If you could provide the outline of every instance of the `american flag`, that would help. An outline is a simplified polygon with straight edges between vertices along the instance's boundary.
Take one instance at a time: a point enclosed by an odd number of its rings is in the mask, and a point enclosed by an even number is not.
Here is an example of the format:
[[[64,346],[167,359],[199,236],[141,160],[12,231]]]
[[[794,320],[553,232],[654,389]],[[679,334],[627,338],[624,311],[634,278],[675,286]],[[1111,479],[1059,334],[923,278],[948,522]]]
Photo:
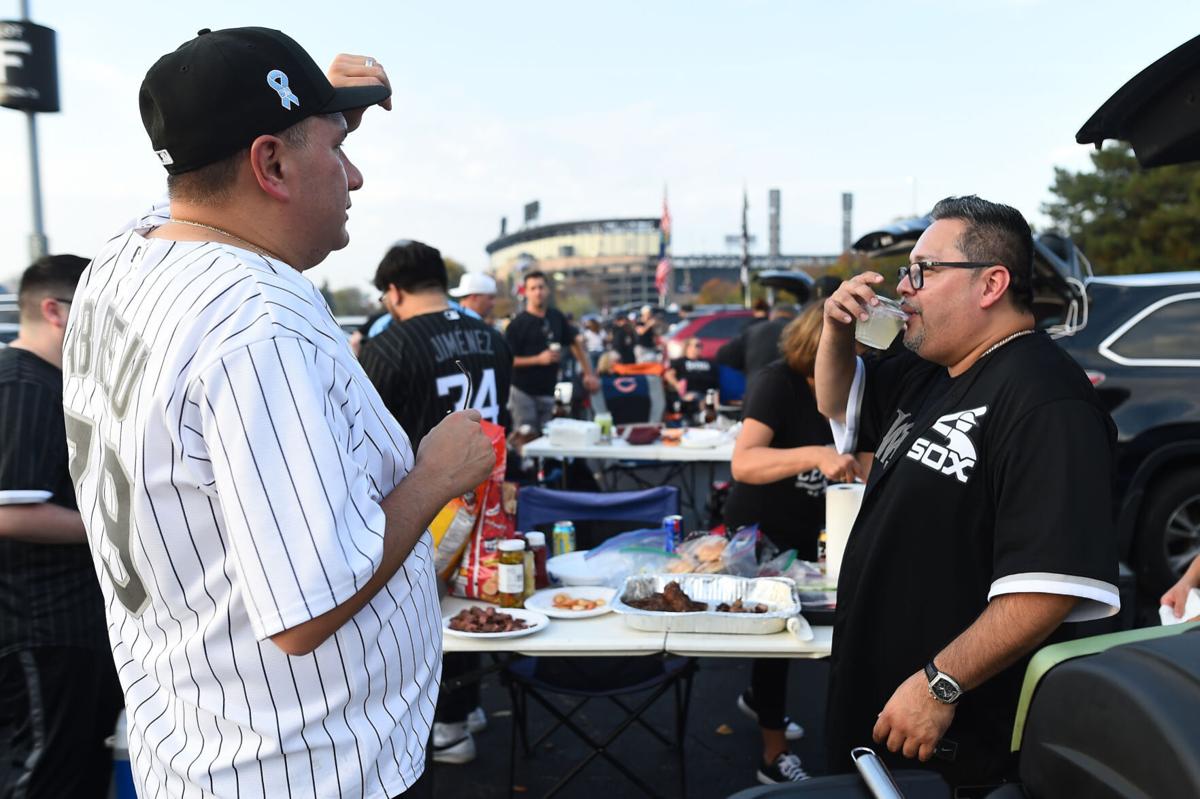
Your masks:
[[[668,206],[666,189],[664,189],[663,207],[660,228],[660,245],[659,260],[656,268],[655,279],[655,286],[660,296],[665,300],[668,288],[668,283],[672,268],[669,250],[671,233],[671,218]]]

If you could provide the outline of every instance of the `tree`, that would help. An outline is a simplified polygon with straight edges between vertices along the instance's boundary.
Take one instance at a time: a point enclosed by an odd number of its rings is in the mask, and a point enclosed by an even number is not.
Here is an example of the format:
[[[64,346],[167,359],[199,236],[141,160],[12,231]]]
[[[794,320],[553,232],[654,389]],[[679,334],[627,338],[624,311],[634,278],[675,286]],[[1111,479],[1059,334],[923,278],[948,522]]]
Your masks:
[[[456,260],[449,257],[443,257],[447,272],[448,278],[448,284],[451,289],[459,285],[462,275],[467,271],[465,266]]]
[[[1124,274],[1195,269],[1200,262],[1200,165],[1194,164],[1161,167],[1147,170],[1140,169],[1129,147],[1123,144],[1092,152],[1093,170],[1076,173],[1057,167],[1051,189],[1054,199],[1044,204],[1042,209],[1058,227],[1068,233],[1100,274]]]
[[[742,299],[740,286],[733,282],[714,277],[703,283],[697,295],[696,303],[706,305],[713,304],[740,304]]]
[[[332,311],[336,316],[361,315],[368,315],[374,308],[374,300],[358,287],[347,287],[330,291],[329,305]]]

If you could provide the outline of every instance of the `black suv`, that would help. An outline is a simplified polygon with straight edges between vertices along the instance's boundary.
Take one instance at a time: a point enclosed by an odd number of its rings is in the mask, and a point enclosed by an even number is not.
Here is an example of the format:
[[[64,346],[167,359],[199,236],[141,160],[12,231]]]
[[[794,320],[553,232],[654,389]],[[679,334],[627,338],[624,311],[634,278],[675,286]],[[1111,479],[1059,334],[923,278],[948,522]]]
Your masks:
[[[1057,340],[1087,372],[1118,428],[1116,500],[1117,527],[1124,557],[1136,569],[1141,597],[1156,606],[1158,596],[1174,582],[1200,551],[1200,271],[1091,278],[1087,283],[1087,320],[1078,330]]]
[[[1140,605],[1151,608],[1200,551],[1200,271],[1115,277],[1094,277],[1089,262],[1068,237],[1046,232],[1035,237],[1035,311],[1038,321],[1087,372],[1118,428],[1117,465],[1114,506],[1122,557],[1136,571]],[[874,257],[906,254],[932,220],[924,217],[899,222],[861,237],[853,248]]]

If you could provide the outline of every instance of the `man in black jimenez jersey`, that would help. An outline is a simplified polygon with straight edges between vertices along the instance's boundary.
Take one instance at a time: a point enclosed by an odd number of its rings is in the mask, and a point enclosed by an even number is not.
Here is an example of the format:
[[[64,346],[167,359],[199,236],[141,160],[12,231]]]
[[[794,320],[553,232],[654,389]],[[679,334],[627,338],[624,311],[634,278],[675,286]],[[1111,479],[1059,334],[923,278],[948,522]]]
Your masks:
[[[996,785],[1010,773],[1009,745],[1020,684],[1029,655],[1063,623],[1109,616],[1119,609],[1116,546],[1109,501],[1115,428],[1081,369],[1036,326],[1032,306],[1032,237],[1019,211],[972,197],[941,200],[900,274],[898,289],[907,318],[902,344],[875,361],[855,359],[854,324],[878,301],[873,288],[885,278],[870,271],[843,283],[826,301],[815,373],[819,409],[831,419],[842,451],[875,451],[866,492],[845,552],[839,583],[829,694],[827,747],[833,771],[849,770],[849,749],[875,741],[895,763],[927,762],[957,787]]]
[[[382,302],[395,319],[383,332],[366,342],[359,360],[387,407],[407,433],[415,451],[423,437],[450,411],[472,407],[486,420],[509,427],[508,406],[513,357],[504,336],[490,325],[451,308],[447,300],[448,274],[440,251],[420,242],[408,241],[390,248],[377,269],[374,285],[383,293]],[[455,690],[442,692],[438,699],[432,737],[434,762],[466,764],[477,757],[473,733],[481,731],[488,723],[480,702],[480,684],[475,681]],[[446,653],[443,658],[443,682],[479,669],[480,661],[477,653]]]
[[[365,345],[359,360],[387,406],[408,435],[415,451],[424,435],[452,410],[477,409],[483,418],[506,427],[513,356],[503,335],[487,324],[451,308],[447,300],[448,273],[438,250],[420,242],[408,241],[391,248],[380,263],[374,281],[394,322]]]

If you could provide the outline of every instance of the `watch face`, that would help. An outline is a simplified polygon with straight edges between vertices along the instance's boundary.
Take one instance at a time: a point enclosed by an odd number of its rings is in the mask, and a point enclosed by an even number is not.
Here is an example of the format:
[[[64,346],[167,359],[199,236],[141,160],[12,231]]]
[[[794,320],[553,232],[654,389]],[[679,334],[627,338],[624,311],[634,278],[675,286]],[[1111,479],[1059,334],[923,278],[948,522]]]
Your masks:
[[[947,703],[952,703],[959,697],[960,691],[952,685],[949,681],[939,677],[930,684],[930,690],[938,700]]]

